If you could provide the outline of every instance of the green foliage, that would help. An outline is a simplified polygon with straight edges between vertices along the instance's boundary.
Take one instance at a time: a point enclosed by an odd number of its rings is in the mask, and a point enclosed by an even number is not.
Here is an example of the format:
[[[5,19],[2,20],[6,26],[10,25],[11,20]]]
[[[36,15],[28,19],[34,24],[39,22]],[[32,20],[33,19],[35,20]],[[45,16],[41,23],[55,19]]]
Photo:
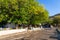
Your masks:
[[[33,14],[31,18],[31,24],[38,24],[43,23],[48,21],[48,16],[49,18],[48,13],[48,11],[46,10],[43,12],[38,11],[38,14]],[[32,18],[33,18],[33,19],[32,20]]]
[[[55,16],[53,20],[53,23],[58,24],[60,24],[60,16]]]
[[[21,23],[26,24],[38,24],[44,22],[48,20],[48,11],[41,5],[37,2],[35,1],[37,0],[0,0],[0,22],[6,21],[4,22],[8,23],[12,23],[23,24]]]

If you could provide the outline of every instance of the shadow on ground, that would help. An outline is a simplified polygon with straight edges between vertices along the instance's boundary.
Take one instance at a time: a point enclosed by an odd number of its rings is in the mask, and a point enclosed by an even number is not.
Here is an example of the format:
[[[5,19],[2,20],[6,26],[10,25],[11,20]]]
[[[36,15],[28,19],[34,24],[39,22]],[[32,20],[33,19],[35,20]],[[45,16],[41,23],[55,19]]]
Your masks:
[[[56,31],[54,35],[53,37],[53,35],[48,38],[50,38],[60,40],[60,33],[58,29],[56,29]]]

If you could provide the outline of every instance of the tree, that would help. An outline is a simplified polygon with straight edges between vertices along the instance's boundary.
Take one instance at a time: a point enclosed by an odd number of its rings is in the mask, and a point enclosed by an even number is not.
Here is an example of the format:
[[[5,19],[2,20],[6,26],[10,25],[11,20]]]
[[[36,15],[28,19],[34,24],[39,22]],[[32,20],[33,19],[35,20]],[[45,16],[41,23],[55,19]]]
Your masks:
[[[49,17],[48,16],[48,11],[46,9],[44,12],[40,12],[39,10],[38,14],[34,14],[31,18],[31,24],[38,24],[42,23],[47,22]],[[33,19],[32,20],[32,18],[33,18]]]
[[[56,24],[56,26],[60,25],[60,16],[55,16],[53,20],[53,24]]]
[[[0,22],[3,23],[1,22],[10,23],[15,23],[19,25],[22,24],[28,24],[26,25],[31,24],[38,24],[44,22],[48,19],[48,11],[41,5],[35,0],[0,0]]]

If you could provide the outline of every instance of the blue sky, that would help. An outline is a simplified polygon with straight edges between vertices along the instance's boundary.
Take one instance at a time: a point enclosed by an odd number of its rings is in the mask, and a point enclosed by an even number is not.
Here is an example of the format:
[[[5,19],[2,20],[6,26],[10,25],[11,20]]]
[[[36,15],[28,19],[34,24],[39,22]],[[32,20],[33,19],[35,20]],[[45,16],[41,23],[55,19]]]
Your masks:
[[[51,16],[56,14],[59,13],[60,13],[60,0],[38,0],[39,3],[44,5],[47,10],[49,11],[49,15]]]

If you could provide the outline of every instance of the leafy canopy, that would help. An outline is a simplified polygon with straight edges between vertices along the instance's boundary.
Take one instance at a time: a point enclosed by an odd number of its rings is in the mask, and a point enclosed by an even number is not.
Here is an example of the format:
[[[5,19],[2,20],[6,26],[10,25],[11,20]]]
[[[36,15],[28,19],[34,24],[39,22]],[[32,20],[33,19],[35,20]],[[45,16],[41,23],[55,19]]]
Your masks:
[[[0,0],[0,22],[4,22],[5,21],[7,23],[12,23],[23,24],[21,23],[26,24],[38,24],[44,22],[48,20],[48,11],[41,5],[35,0]]]

